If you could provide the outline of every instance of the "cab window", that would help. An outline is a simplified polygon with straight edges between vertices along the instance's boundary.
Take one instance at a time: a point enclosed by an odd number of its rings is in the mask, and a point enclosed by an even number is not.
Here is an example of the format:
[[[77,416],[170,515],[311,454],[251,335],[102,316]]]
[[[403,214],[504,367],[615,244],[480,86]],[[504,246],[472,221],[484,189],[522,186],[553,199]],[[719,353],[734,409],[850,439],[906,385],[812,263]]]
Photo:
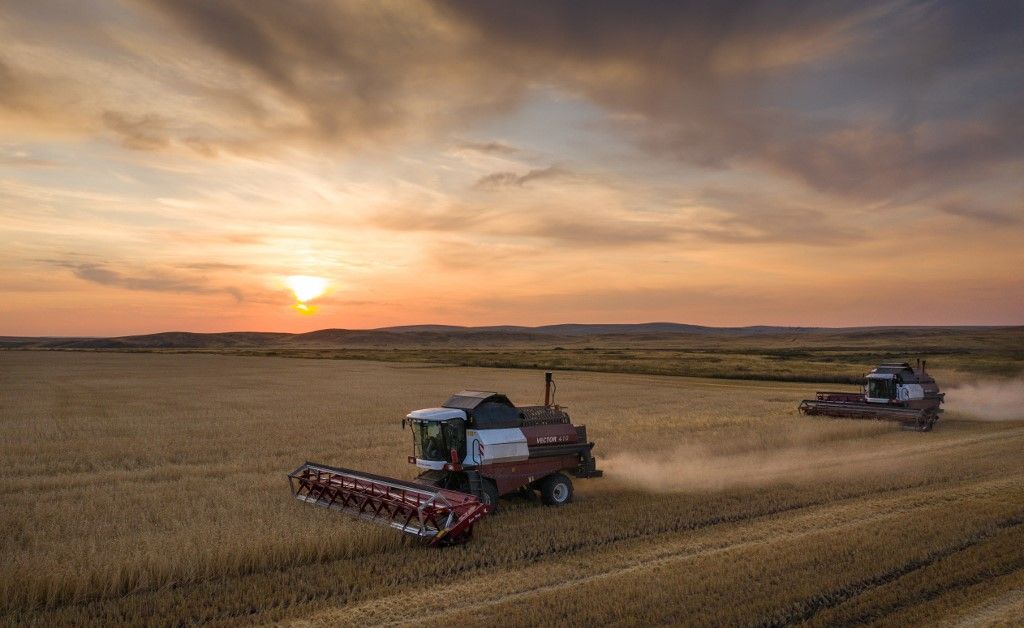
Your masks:
[[[894,398],[894,381],[889,379],[869,379],[868,384],[868,397],[878,399],[890,399]]]

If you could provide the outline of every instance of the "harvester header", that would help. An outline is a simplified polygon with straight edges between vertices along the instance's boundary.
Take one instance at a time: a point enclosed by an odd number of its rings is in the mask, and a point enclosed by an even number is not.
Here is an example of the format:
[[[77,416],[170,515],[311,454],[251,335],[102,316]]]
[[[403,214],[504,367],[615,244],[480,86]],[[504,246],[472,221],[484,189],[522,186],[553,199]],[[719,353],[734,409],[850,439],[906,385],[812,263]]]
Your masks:
[[[314,505],[330,508],[361,519],[390,526],[400,531],[427,541],[432,545],[458,543],[470,539],[474,524],[490,511],[490,507],[470,495],[455,491],[426,487],[421,484],[335,467],[306,462],[288,475],[292,493],[298,499]]]

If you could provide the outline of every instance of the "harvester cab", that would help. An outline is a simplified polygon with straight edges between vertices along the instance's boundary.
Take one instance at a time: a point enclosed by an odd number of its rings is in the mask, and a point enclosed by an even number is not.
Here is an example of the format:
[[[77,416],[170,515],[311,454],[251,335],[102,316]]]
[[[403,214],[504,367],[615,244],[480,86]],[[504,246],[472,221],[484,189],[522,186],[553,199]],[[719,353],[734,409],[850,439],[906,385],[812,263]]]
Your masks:
[[[499,496],[517,493],[531,495],[538,491],[544,504],[558,506],[571,502],[573,492],[572,478],[600,478],[585,426],[573,426],[565,409],[554,404],[554,384],[551,373],[545,373],[545,405],[516,407],[508,397],[497,392],[464,390],[452,396],[439,407],[411,411],[401,422],[412,433],[412,452],[407,461],[422,470],[412,482],[308,462],[289,474],[292,492],[297,499],[387,525],[435,544],[455,544],[471,538],[474,522],[497,509]]]
[[[881,364],[865,376],[865,384],[861,393],[826,391],[817,391],[815,400],[802,400],[798,409],[805,414],[848,418],[890,420],[900,422],[904,428],[919,431],[929,431],[942,413],[941,407],[944,397],[933,377],[926,372],[926,362],[918,360],[916,368],[907,363],[891,363]]]
[[[496,509],[498,497],[517,492],[531,493],[536,490],[547,505],[561,505],[571,500],[573,488],[570,477],[587,478],[601,476],[592,454],[593,443],[587,441],[586,426],[572,426],[568,412],[553,403],[553,381],[550,373],[545,373],[545,404],[537,406],[516,406],[506,395],[490,391],[463,390],[453,395],[439,407],[413,411],[404,419],[412,428],[413,454],[408,461],[423,470],[416,480],[422,483],[469,493]]]

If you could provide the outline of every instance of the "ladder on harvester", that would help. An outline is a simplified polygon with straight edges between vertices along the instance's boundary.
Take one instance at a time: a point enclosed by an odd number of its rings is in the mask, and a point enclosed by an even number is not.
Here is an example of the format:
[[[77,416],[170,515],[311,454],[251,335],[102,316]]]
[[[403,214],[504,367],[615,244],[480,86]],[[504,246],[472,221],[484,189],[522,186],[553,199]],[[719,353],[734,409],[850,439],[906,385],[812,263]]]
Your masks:
[[[288,475],[292,494],[301,501],[336,510],[364,520],[392,527],[407,534],[426,540],[432,545],[461,543],[471,538],[474,524],[492,509],[473,496],[457,491],[424,485],[347,469],[306,462]]]
[[[467,470],[466,474],[469,481],[469,493],[477,498],[481,498],[483,495],[483,488],[482,479],[479,472],[475,470]]]

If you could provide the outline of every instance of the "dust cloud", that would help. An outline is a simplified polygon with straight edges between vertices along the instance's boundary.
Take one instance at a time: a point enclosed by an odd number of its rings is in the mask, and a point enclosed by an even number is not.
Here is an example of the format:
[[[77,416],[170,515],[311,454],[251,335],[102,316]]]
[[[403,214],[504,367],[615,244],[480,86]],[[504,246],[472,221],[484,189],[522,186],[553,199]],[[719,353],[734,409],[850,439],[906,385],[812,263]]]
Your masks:
[[[992,421],[1024,420],[1024,379],[997,381],[985,381],[961,385],[947,391],[945,401],[945,410],[973,419]]]
[[[645,455],[630,453],[615,454],[600,462],[608,477],[624,484],[655,492],[703,491],[855,477],[891,473],[912,463],[907,461],[905,448],[879,449],[878,444],[863,443],[821,446],[793,445],[768,450],[724,453],[705,446],[682,446],[672,451]]]

